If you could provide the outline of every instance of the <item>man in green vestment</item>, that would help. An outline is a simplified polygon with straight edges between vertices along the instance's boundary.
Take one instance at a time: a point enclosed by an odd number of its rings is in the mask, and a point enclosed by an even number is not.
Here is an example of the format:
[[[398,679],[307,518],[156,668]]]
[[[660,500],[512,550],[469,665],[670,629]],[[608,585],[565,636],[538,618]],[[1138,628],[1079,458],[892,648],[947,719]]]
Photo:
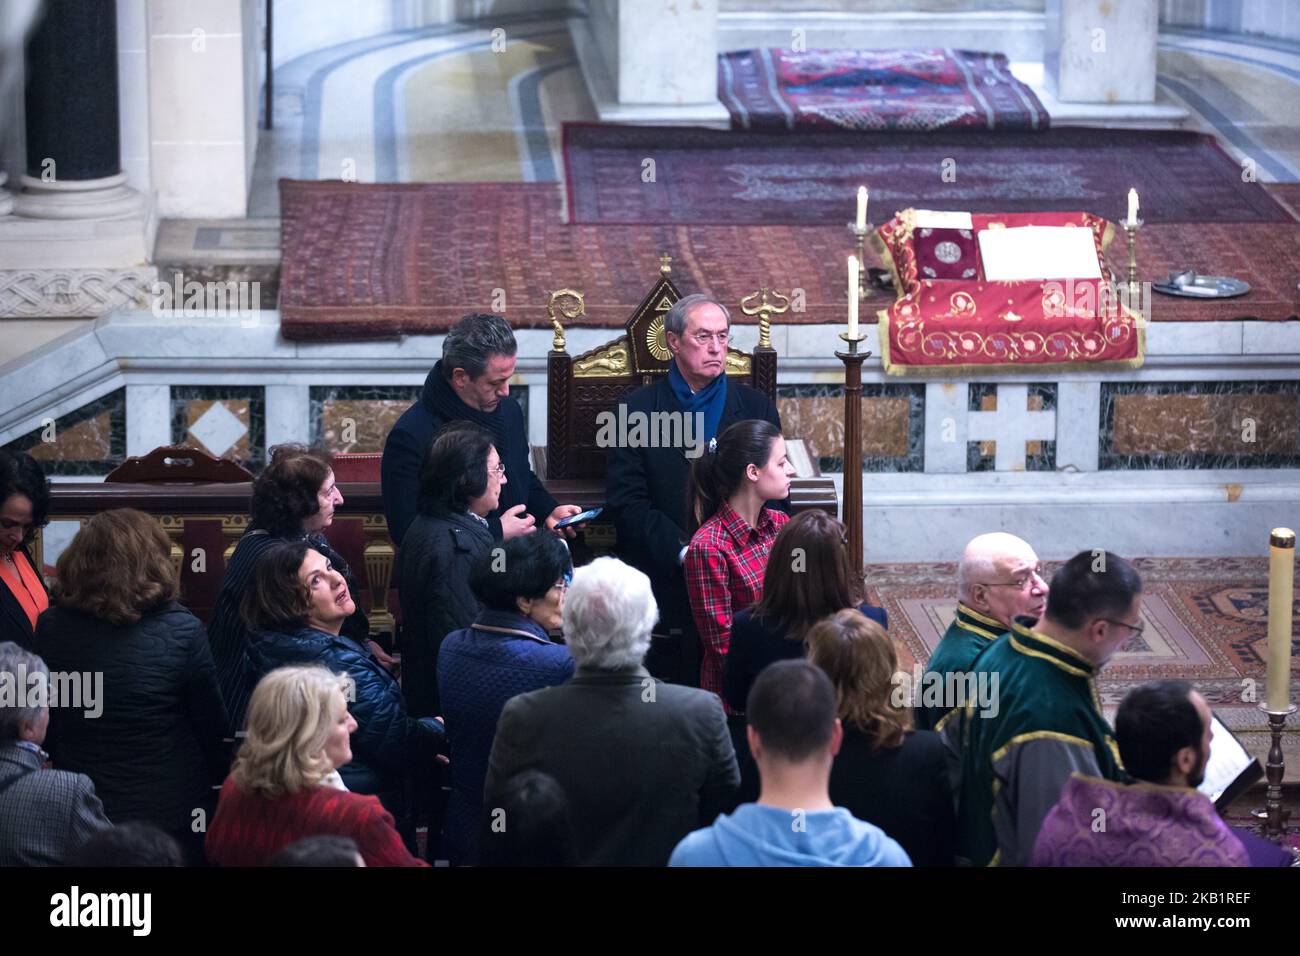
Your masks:
[[[938,729],[946,716],[969,702],[964,678],[979,653],[1010,629],[1017,617],[1039,618],[1043,614],[1049,587],[1041,576],[1041,564],[1032,547],[1021,538],[1003,531],[979,535],[967,544],[958,567],[958,600],[955,617],[929,660],[919,688],[914,691],[915,714],[917,729]]]
[[[965,732],[958,817],[958,857],[972,865],[1028,865],[1040,827],[1074,772],[1116,781],[1126,779],[1113,732],[1103,716],[1094,677],[1125,641],[1141,633],[1141,578],[1126,560],[1098,549],[1080,553],[1065,564],[1052,579],[1045,614],[1033,631],[1019,623],[980,654],[973,666],[974,673],[996,679],[998,694],[994,706],[981,709],[968,705],[964,712]]]

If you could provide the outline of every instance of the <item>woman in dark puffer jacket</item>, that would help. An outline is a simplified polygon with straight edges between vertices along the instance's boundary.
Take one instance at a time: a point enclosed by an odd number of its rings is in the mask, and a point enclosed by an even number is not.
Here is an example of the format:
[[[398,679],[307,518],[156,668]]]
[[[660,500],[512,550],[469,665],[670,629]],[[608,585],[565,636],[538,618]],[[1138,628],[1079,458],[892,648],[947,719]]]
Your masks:
[[[414,779],[431,776],[443,736],[441,721],[409,717],[397,682],[364,645],[339,632],[356,607],[346,582],[325,556],[304,541],[274,543],[257,562],[243,605],[244,618],[254,635],[248,653],[250,664],[249,683],[254,686],[264,674],[285,665],[322,664],[335,673],[347,673],[350,689],[348,707],[358,726],[351,739],[353,760],[339,769],[349,791],[376,795],[398,821],[399,833],[413,837],[409,822],[407,787]]]
[[[43,657],[51,671],[81,674],[81,700],[52,707],[45,746],[57,768],[90,776],[113,824],[142,820],[163,829],[181,844],[191,864],[203,862],[203,826],[215,807],[216,790],[229,767],[229,757],[223,739],[227,719],[202,623],[175,600],[179,590],[168,537],[151,516],[128,508],[103,512],[90,519],[59,558],[51,608],[39,618],[31,649]]]
[[[437,432],[421,468],[419,515],[406,531],[398,557],[398,584],[402,610],[403,630],[401,639],[403,683],[411,713],[423,716],[440,715],[437,662],[440,645],[449,633],[472,625],[482,608],[468,581],[477,561],[495,546],[486,517],[497,507],[502,486],[506,484],[504,467],[489,431],[467,422],[452,422]]]

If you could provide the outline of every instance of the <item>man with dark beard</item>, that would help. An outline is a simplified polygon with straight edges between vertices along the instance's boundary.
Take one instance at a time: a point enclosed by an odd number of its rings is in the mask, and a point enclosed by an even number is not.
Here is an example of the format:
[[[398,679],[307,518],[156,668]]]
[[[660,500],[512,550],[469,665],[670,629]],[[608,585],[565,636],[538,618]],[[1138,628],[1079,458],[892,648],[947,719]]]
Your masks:
[[[1212,713],[1205,698],[1184,681],[1161,681],[1137,687],[1124,698],[1116,718],[1116,737],[1122,760],[1135,782],[1123,784],[1077,774],[1071,778],[1040,830],[1032,861],[1037,866],[1215,866],[1284,865],[1293,858],[1279,847],[1229,828],[1219,816],[1210,798],[1196,789],[1204,779],[1211,748]]]

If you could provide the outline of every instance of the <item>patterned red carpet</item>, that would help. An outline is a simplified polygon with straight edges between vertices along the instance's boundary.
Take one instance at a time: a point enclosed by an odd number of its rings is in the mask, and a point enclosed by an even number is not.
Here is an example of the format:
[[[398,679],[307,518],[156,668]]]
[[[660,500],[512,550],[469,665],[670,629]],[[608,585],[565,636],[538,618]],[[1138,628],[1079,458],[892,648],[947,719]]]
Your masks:
[[[731,114],[733,128],[841,128],[851,130],[929,131],[959,127],[1023,130],[1047,128],[1049,116],[1031,89],[1011,75],[1006,55],[948,49],[819,50],[800,52],[777,49],[754,49],[721,54],[718,59],[718,96]]]
[[[661,251],[673,255],[673,278],[683,292],[704,291],[733,303],[764,285],[790,293],[795,286],[805,291],[806,310],[783,317],[783,324],[843,322],[846,310],[844,259],[847,251],[844,232],[837,227],[743,226],[567,226],[562,222],[560,190],[556,184],[365,184],[282,180],[281,328],[289,339],[339,340],[441,332],[465,314],[491,308],[504,314],[515,328],[547,327],[545,307],[550,290],[575,287],[587,295],[587,326],[621,327],[657,278]]]
[[[1144,226],[1138,233],[1137,256],[1140,279],[1145,282],[1166,280],[1171,273],[1190,268],[1203,275],[1225,275],[1245,280],[1251,287],[1245,296],[1211,302],[1153,293],[1152,314],[1153,321],[1187,321],[1249,319],[1274,321],[1300,318],[1300,223],[1286,223],[1158,223]],[[1119,229],[1107,255],[1111,266],[1122,277],[1127,275],[1126,241]]]
[[[546,326],[545,302],[551,289],[578,288],[587,295],[586,326],[620,327],[656,278],[660,252],[671,253],[675,280],[683,291],[705,291],[733,303],[765,284],[786,293],[803,288],[806,309],[782,316],[781,324],[840,323],[845,317],[844,257],[852,246],[842,225],[564,225],[559,188],[554,184],[367,184],[283,180],[282,187],[281,323],[287,339],[343,340],[441,332],[465,313],[498,307],[518,329]],[[1139,233],[1138,260],[1144,281],[1190,266],[1205,274],[1233,274],[1249,281],[1253,290],[1244,297],[1216,302],[1155,296],[1152,316],[1155,321],[1286,319],[1300,313],[1300,223],[1252,223],[1230,225],[1182,223],[1148,225]],[[1127,273],[1123,235],[1110,244],[1108,261],[1121,276]]]
[[[1268,726],[1257,705],[1263,698],[1267,625],[1267,560],[1263,558],[1135,559],[1144,582],[1144,633],[1130,641],[1102,671],[1098,684],[1104,705],[1115,707],[1131,687],[1152,679],[1175,678],[1191,680],[1232,730],[1250,731]],[[867,566],[867,577],[872,599],[886,607],[904,671],[925,663],[954,612],[954,564],[893,564]],[[1300,657],[1293,657],[1293,675],[1299,673]],[[1048,577],[1060,565],[1048,562]]]
[[[997,212],[1087,211],[1116,221],[1125,214],[1128,188],[1139,190],[1142,218],[1151,223],[1275,223],[1295,221],[1260,183],[1242,182],[1242,169],[1209,136],[1191,132],[1082,129],[1058,129],[1043,133],[940,132],[936,133],[748,132],[570,123],[563,130],[570,221],[577,223],[679,223],[683,224],[764,223],[818,224],[842,227],[852,216],[856,186],[866,183],[871,190],[871,218],[880,223],[905,207]]]

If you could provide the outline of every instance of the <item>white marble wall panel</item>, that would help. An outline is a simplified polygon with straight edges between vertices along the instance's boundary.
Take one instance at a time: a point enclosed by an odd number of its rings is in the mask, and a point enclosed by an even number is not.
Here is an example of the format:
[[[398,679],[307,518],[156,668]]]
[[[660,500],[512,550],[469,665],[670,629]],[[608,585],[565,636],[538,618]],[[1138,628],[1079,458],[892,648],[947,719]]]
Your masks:
[[[1270,528],[1300,521],[1300,470],[1228,472],[1177,472],[1143,473],[1137,481],[1132,473],[1110,472],[1087,475],[975,473],[956,481],[941,475],[868,474],[864,481],[864,526],[875,529],[865,542],[867,562],[956,561],[966,541],[983,532],[1002,529],[1028,540],[1043,559],[1064,560],[1081,550],[1102,547],[1124,556],[1260,556],[1265,552]]]
[[[618,14],[617,85],[619,102],[635,104],[707,104],[716,101],[717,75],[717,0],[620,0]]]
[[[172,444],[171,421],[170,387],[166,385],[127,385],[125,399],[126,431],[126,452],[128,456],[143,455],[157,447]]]
[[[1244,327],[1261,323],[1233,322],[1157,322],[1148,324],[1146,328],[1146,351],[1148,356],[1177,355],[1242,355]]]
[[[150,108],[148,60],[149,30],[145,0],[117,0],[120,159],[122,168],[127,174],[127,184],[148,197],[153,193],[150,175]]]
[[[149,40],[151,163],[159,215],[164,218],[239,217],[246,213],[250,169],[245,82],[245,28],[257,30],[256,22],[245,25],[243,0],[192,0],[186,3],[148,0]]]
[[[968,406],[969,390],[966,382],[935,381],[926,383],[925,410],[925,468],[928,473],[959,474],[966,472]]]
[[[1058,469],[1073,469],[1086,472],[1096,471],[1099,464],[1099,445],[1098,424],[1100,417],[1100,383],[1095,381],[1063,381],[1058,384],[1056,430],[1056,465]]]
[[[1246,355],[1289,355],[1300,354],[1300,322],[1254,322],[1244,323],[1242,352]]]
[[[278,444],[304,440],[309,433],[308,428],[310,413],[310,387],[305,385],[293,385],[273,384],[265,387],[265,441],[268,449]]]
[[[1045,72],[1049,90],[1061,101],[1098,103],[1155,102],[1156,48],[1158,29],[1157,0],[1125,0],[1121,3],[1092,0],[1047,0],[1044,42]]]

